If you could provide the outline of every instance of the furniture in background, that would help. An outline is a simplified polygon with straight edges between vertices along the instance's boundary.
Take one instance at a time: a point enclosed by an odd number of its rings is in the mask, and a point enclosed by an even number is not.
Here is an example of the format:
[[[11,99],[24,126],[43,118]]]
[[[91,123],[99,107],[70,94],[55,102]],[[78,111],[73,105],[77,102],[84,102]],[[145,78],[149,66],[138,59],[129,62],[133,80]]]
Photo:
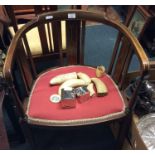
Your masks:
[[[14,108],[8,95],[6,82],[3,76],[3,67],[5,60],[6,54],[7,56],[7,51],[9,47],[12,37],[12,36],[9,30],[9,26],[11,22],[9,17],[6,11],[4,6],[0,6],[0,125],[0,149],[9,149],[9,145],[8,140],[10,135],[6,132],[6,127],[5,129],[6,124],[5,124],[6,122],[4,118],[4,113],[6,113],[11,121],[12,124],[11,124],[15,130],[16,133],[18,133],[17,139],[19,138],[20,140],[18,141],[23,141],[23,136],[22,136],[20,127],[17,118],[16,120],[16,115],[13,110],[13,108]]]
[[[29,46],[32,52],[32,54],[36,62],[40,62],[40,59],[45,59],[50,56],[51,52],[56,51],[62,50],[64,51],[66,50],[67,42],[71,41],[70,40],[66,40],[66,35],[69,35],[70,31],[68,34],[66,32],[68,28],[69,30],[70,23],[68,22],[63,21],[59,22],[55,21],[51,26],[50,24],[44,25],[39,26],[33,29],[32,29],[30,33],[27,33],[27,35]],[[16,31],[20,28],[31,19],[36,19],[39,14],[52,11],[56,11],[60,8],[59,7],[54,5],[39,5],[35,6],[5,6],[6,9],[11,21],[13,27],[9,28],[12,35],[14,36]],[[80,6],[70,6],[71,8],[75,8],[80,9]],[[34,36],[36,41],[37,42],[34,42],[32,36]],[[33,17],[32,18],[31,13],[33,13]],[[44,47],[48,47],[48,49],[46,48]],[[75,28],[78,29],[80,28]],[[35,44],[38,43],[37,45]],[[40,50],[42,49],[43,51]]]
[[[127,22],[128,23],[127,25],[129,28],[139,40],[143,35],[144,30],[147,28],[148,24],[149,23],[151,18],[151,14],[150,14],[141,6],[133,6],[133,8],[134,9],[130,10],[130,14],[128,15],[131,16],[127,18],[129,18]]]
[[[4,54],[2,50],[0,48],[0,150],[5,149],[9,149],[8,137],[5,126],[4,119],[3,111],[4,107],[3,102],[4,102],[5,92],[5,81],[3,77],[3,63],[4,63],[2,58]]]
[[[4,83],[3,72],[3,67],[5,55],[4,52],[5,51],[7,50],[8,42],[7,43],[8,39],[6,36],[8,36],[9,35],[5,32],[7,31],[6,27],[7,27],[9,23],[9,19],[3,7],[4,6],[0,6],[0,150],[3,149],[9,149],[8,137],[5,126],[3,112],[3,108],[4,108],[3,104],[5,93]]]
[[[10,25],[10,20],[4,7],[5,6],[0,5],[0,49],[4,51],[2,52],[6,52],[7,49],[10,43],[11,39],[11,35],[8,30],[8,26]]]
[[[154,6],[133,6],[133,8],[128,14],[127,25],[129,28],[138,38],[142,46],[147,54],[149,58],[151,63],[153,63],[155,55],[154,56],[155,46],[155,37],[154,30],[155,20],[154,14],[155,16]]]
[[[154,66],[155,68],[154,55],[154,36],[155,38],[154,29],[154,10],[154,6],[131,6],[131,8],[127,16],[126,24],[129,28],[139,40],[146,53],[148,57],[150,62],[150,66],[149,73],[148,72],[149,77],[148,80],[151,80],[153,83],[154,81],[155,76],[154,72],[155,74]],[[132,124],[130,129],[126,140],[126,144],[124,145],[124,149],[148,149],[144,143],[140,135],[138,130],[137,125],[139,121],[139,116],[134,113],[133,115]],[[137,70],[136,71],[130,72],[128,77],[130,80],[133,79],[138,76]]]

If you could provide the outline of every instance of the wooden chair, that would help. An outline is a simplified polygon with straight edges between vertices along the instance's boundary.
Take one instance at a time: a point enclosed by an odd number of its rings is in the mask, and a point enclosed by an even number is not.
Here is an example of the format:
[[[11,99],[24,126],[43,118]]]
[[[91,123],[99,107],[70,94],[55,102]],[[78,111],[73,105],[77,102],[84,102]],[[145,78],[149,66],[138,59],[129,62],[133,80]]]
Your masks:
[[[134,35],[122,24],[108,19],[104,16],[95,13],[75,10],[69,10],[71,11],[51,12],[40,15],[35,19],[26,24],[19,30],[18,30],[13,39],[9,48],[5,63],[3,72],[8,85],[9,91],[14,101],[19,117],[20,122],[27,139],[32,142],[32,136],[29,129],[33,126],[40,126],[48,128],[56,127],[64,129],[72,127],[94,125],[98,123],[107,123],[118,122],[120,126],[118,135],[117,136],[117,140],[118,148],[121,148],[124,139],[128,130],[134,105],[138,90],[144,77],[149,69],[149,61],[143,49]],[[61,73],[76,71],[82,71],[88,74],[90,77],[95,76],[95,70],[96,66],[92,67],[84,66],[84,52],[86,21],[92,21],[111,26],[121,33],[121,39],[126,43],[119,51],[116,44],[115,46],[107,73],[102,80],[105,82],[109,90],[109,94],[104,98],[93,97],[98,101],[95,106],[96,106],[97,110],[93,107],[91,99],[89,100],[87,109],[84,110],[83,106],[84,104],[79,105],[82,113],[80,115],[78,109],[65,110],[58,108],[55,109],[54,104],[50,103],[48,95],[45,92],[38,95],[34,94],[37,90],[35,89],[42,89],[45,87],[51,90],[49,87],[49,76],[52,77]],[[36,27],[42,27],[46,25],[52,26],[61,22],[59,21],[66,21],[66,24],[70,24],[66,30],[66,49],[62,51],[61,36],[59,33],[55,32],[56,40],[52,39],[58,46],[57,50],[51,51],[47,44],[52,40],[43,40],[47,43],[42,45],[42,51],[47,52],[46,58],[42,60],[42,65],[49,59],[51,63],[51,68],[47,71],[41,74],[38,74],[36,68],[35,57],[32,57],[31,50],[27,38],[27,33]],[[133,53],[137,56],[140,63],[139,75],[140,79],[136,89],[132,95],[130,100],[126,99],[124,91],[129,82],[126,78],[128,74],[129,65],[131,61],[131,57]],[[104,101],[109,104],[104,105]],[[22,87],[18,86],[22,83]],[[55,107],[59,107],[58,103]],[[40,100],[35,100],[39,97]],[[47,33],[50,35],[51,31]],[[55,89],[58,89],[57,85]],[[101,108],[98,102],[100,102]]]
[[[48,24],[44,25],[40,25],[36,27],[27,33],[27,40],[33,56],[35,57],[35,61],[38,62],[46,57],[52,51],[56,51],[65,50],[66,46],[66,37],[65,39],[66,32],[70,24],[65,22],[66,21],[55,21],[51,26]],[[11,23],[12,27],[10,25],[9,29],[12,35],[14,36],[18,29],[19,29],[27,22],[19,24],[18,20],[27,19],[28,22],[31,19],[35,19],[40,14],[49,12],[56,11],[58,10],[58,6],[54,5],[38,5],[36,6],[30,6],[33,8],[29,10],[34,14],[32,18],[30,17],[28,13],[29,12],[28,9],[26,14],[26,9],[23,13],[23,15],[19,15],[19,18],[17,12],[21,12],[23,11],[21,10],[17,11],[11,6],[5,6],[5,7],[10,18]],[[80,9],[80,6],[72,6],[72,8],[75,8]],[[36,41],[34,44],[32,37],[30,36],[34,36]],[[37,42],[37,47],[36,45]],[[25,11],[25,15],[24,13]]]

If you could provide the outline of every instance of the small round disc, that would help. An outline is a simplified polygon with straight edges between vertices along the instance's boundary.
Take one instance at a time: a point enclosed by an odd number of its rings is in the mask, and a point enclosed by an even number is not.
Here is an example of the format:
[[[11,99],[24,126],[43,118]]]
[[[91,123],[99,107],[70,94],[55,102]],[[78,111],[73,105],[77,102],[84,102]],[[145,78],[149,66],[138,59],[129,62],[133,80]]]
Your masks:
[[[53,103],[59,103],[61,99],[60,95],[56,94],[54,94],[50,96],[50,101]]]

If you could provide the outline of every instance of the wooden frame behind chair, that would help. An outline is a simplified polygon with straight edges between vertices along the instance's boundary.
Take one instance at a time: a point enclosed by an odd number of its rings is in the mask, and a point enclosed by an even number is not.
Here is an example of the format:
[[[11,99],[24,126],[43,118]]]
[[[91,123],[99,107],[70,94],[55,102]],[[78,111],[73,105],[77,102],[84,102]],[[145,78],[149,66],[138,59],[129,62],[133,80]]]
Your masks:
[[[99,14],[90,12],[83,11],[71,10],[69,11],[55,12],[51,12],[43,14],[38,16],[38,18],[26,24],[19,30],[17,32],[11,43],[3,70],[5,78],[9,86],[10,93],[14,99],[17,110],[19,114],[21,123],[25,127],[22,129],[26,130],[26,133],[29,133],[26,127],[30,125],[27,121],[27,117],[24,108],[24,104],[29,96],[32,87],[35,80],[38,76],[35,68],[35,64],[32,57],[31,52],[26,39],[26,33],[34,27],[47,23],[51,23],[64,20],[71,25],[68,28],[69,34],[71,34],[66,37],[71,41],[67,43],[67,47],[65,52],[60,51],[56,51],[49,54],[52,60],[60,58],[60,63],[57,65],[62,66],[64,63],[63,59],[67,58],[68,62],[68,65],[73,64],[84,64],[83,59],[84,61],[84,52],[85,22],[88,20],[97,22],[105,24],[113,27],[117,29],[121,34],[122,38],[127,40],[134,50],[133,50],[137,56],[140,63],[140,69],[139,73],[140,75],[140,79],[136,89],[131,98],[126,104],[126,110],[124,114],[121,118],[113,117],[110,122],[113,121],[121,121],[120,131],[118,135],[118,147],[122,146],[123,141],[130,123],[132,111],[134,107],[135,101],[139,87],[140,87],[141,83],[149,68],[149,61],[143,49],[134,35],[122,24],[115,21],[110,20],[105,17]],[[128,84],[125,78],[129,67],[130,61],[128,58],[131,53],[127,50],[128,51],[123,53],[125,54],[120,56],[123,63],[119,62],[114,52],[111,61],[112,70],[108,72],[112,79],[113,79],[120,89],[120,91],[125,99],[124,87],[120,87]],[[25,93],[24,97],[20,97],[19,92],[15,83],[14,72],[14,65],[19,67],[20,72],[23,80]],[[119,78],[115,78],[117,73],[119,74]],[[114,66],[115,61],[119,67]],[[120,73],[119,68],[123,69]],[[38,126],[42,125],[38,123]],[[80,24],[80,29],[78,28]],[[69,124],[72,126],[72,123]],[[31,138],[31,136],[28,137]]]

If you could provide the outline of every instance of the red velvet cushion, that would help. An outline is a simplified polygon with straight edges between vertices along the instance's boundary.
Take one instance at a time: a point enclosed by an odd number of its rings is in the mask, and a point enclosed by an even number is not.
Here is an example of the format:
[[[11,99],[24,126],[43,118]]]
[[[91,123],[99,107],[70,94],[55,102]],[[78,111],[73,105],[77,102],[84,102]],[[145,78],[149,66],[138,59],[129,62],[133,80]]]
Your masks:
[[[36,119],[61,121],[66,120],[72,120],[87,119],[100,117],[114,113],[118,113],[124,110],[124,103],[122,98],[116,86],[111,78],[107,75],[106,75],[102,78],[100,78],[106,85],[108,89],[108,95],[103,97],[94,97],[90,99],[84,103],[76,105],[76,108],[70,109],[62,109],[59,104],[54,104],[50,102],[49,98],[52,94],[56,94],[58,91],[58,86],[52,86],[52,88],[49,84],[50,79],[57,75],[65,73],[74,72],[83,72],[87,74],[91,77],[96,77],[94,68],[85,66],[70,66],[68,67],[62,67],[58,69],[48,71],[40,76],[35,83],[29,100],[29,103],[27,111],[28,118]]]

